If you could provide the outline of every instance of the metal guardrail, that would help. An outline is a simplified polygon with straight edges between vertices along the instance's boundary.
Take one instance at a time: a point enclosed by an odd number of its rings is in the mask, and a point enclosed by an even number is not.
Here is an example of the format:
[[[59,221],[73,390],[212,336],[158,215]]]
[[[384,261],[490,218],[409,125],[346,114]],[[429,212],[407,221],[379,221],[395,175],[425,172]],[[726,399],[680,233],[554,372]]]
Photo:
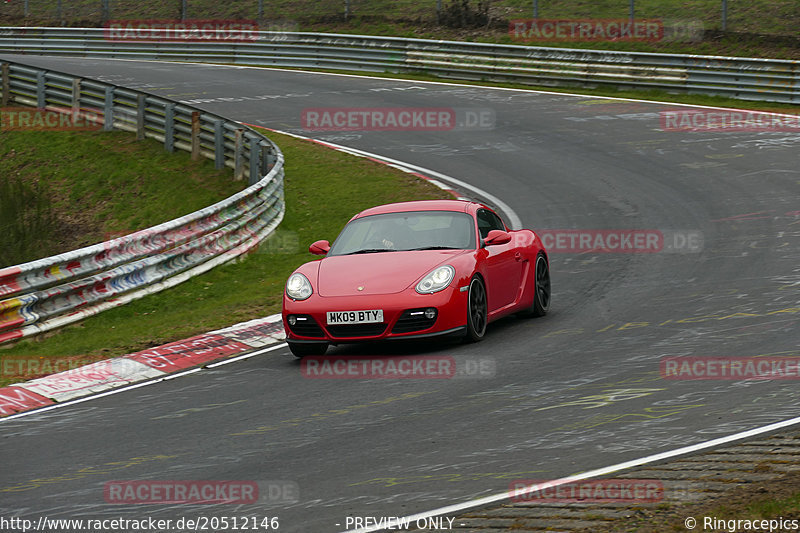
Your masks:
[[[337,69],[380,72],[423,72],[447,78],[498,81],[549,86],[608,86],[720,95],[741,99],[793,103],[800,103],[800,61],[571,49],[369,36],[292,32],[254,32],[250,41],[226,42],[222,39],[199,42],[112,40],[104,28],[28,28],[0,27],[0,53],[46,54],[98,58],[117,58],[229,63],[244,65]]]
[[[0,269],[0,343],[53,329],[172,286],[250,251],[272,232],[282,219],[285,211],[283,190],[284,160],[279,148],[261,134],[238,123],[159,97],[109,84],[4,61],[0,65],[0,90],[2,107],[24,105],[99,118],[105,131],[115,129],[136,132],[138,138],[155,138],[169,151],[179,149],[189,151],[195,159],[203,156],[214,160],[217,168],[231,167],[239,179],[249,174],[250,187],[218,203],[168,222],[112,240],[47,258]]]

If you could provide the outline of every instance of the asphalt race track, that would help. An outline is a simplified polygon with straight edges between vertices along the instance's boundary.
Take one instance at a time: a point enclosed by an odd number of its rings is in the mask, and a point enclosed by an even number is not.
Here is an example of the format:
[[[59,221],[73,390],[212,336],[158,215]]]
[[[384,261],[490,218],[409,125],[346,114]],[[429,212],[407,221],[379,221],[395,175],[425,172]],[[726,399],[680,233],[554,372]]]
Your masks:
[[[313,380],[304,378],[287,348],[144,388],[0,423],[0,516],[67,518],[242,516],[279,516],[281,532],[344,531],[346,516],[401,516],[504,491],[514,479],[552,479],[800,416],[796,380],[664,380],[659,362],[671,356],[799,356],[800,331],[800,134],[775,132],[661,132],[658,113],[672,105],[452,85],[229,67],[13,56],[0,57],[93,78],[158,94],[236,119],[364,150],[441,172],[491,192],[515,210],[525,227],[558,229],[659,230],[671,240],[657,253],[551,253],[553,305],[548,317],[530,320],[511,318],[492,325],[483,343],[336,347],[332,354],[435,354],[452,356],[463,369],[484,361],[490,370],[450,380]],[[104,502],[103,484],[116,480],[189,480],[285,480],[299,487],[300,501],[239,505],[119,505]],[[303,109],[401,107],[488,110],[497,121],[493,128],[419,132],[307,132],[300,125]],[[680,238],[692,234],[693,249]]]

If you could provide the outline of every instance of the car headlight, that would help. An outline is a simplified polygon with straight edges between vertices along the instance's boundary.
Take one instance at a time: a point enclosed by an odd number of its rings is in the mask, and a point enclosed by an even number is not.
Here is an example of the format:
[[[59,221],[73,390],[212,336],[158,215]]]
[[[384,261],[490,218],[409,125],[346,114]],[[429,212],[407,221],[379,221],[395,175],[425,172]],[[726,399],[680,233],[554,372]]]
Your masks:
[[[455,275],[455,269],[449,265],[444,265],[439,267],[438,267],[429,273],[419,282],[415,288],[416,291],[421,294],[431,294],[442,290],[449,286]]]
[[[286,283],[286,292],[287,296],[295,300],[304,300],[310,297],[313,292],[310,282],[303,274],[297,273],[293,273],[288,279]]]

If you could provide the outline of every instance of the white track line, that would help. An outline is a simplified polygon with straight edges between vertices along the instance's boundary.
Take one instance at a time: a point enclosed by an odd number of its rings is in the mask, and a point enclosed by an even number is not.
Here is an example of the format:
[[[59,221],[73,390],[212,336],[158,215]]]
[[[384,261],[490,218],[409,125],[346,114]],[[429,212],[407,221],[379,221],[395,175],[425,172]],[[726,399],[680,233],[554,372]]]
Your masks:
[[[211,62],[169,61],[138,59],[110,58],[91,58],[92,61],[109,61],[154,63],[207,66],[244,70],[268,70],[291,72],[306,74],[346,77],[436,85],[464,87],[471,87],[496,90],[577,97],[668,105],[708,109],[743,111],[761,111],[751,109],[701,105],[676,102],[587,94],[519,88],[503,87],[470,83],[465,80],[461,83],[453,81],[446,82],[438,81],[419,80],[386,76],[372,76],[360,74],[329,72],[322,72],[311,69],[305,69],[265,66],[220,64]],[[788,113],[767,112],[782,116],[797,116],[787,112]],[[53,59],[59,58],[55,56],[38,55],[34,57],[41,57]],[[79,57],[65,57],[63,59],[86,59]],[[685,96],[698,96],[687,93]],[[19,54],[6,54],[10,55],[21,55]]]
[[[184,65],[197,65],[239,69],[275,70],[308,74],[337,76],[451,86],[465,86],[498,90],[636,102],[708,109],[751,111],[747,109],[681,103],[608,96],[501,87],[462,83],[429,81],[387,77],[323,72],[295,69],[249,66],[220,65],[212,63],[182,62],[104,58],[100,60],[162,63]],[[642,465],[712,447],[772,431],[800,423],[800,417],[784,421],[713,440],[641,458],[594,470],[578,475],[529,486],[515,491],[513,495],[518,496],[546,488],[603,475],[616,471]],[[428,169],[364,151],[277,130],[272,131],[327,144],[337,148],[403,166],[421,173],[433,175],[444,181],[474,192],[490,201],[505,213],[512,229],[522,228],[520,219],[509,206],[489,193],[455,178]],[[472,508],[502,501],[511,497],[509,491],[500,494],[449,506],[391,521],[383,528],[375,527],[350,530],[344,533],[366,533],[383,530],[401,523],[451,513],[464,511]],[[5,417],[0,422],[84,401],[89,399],[116,393],[195,372],[198,368],[187,372],[156,380],[49,407]],[[252,356],[284,346],[283,344],[246,355]]]
[[[790,419],[731,435],[661,453],[632,460],[547,482],[530,485],[514,491],[509,491],[462,503],[448,506],[417,514],[389,521],[383,526],[378,526],[349,530],[343,533],[366,533],[386,530],[393,527],[397,528],[399,524],[411,522],[441,515],[462,512],[472,508],[499,502],[508,499],[525,495],[543,489],[605,475],[614,472],[663,460],[713,447],[791,426],[800,423],[800,417]]]
[[[397,167],[401,170],[405,169],[422,174],[434,176],[440,181],[467,190],[488,201],[505,214],[505,218],[512,229],[522,229],[522,224],[521,220],[514,210],[504,202],[487,191],[458,179],[427,168],[373,153],[293,133],[258,125],[254,125],[277,133],[315,142],[324,146],[328,146],[337,150],[359,156],[372,158],[385,162],[390,166]],[[428,180],[438,187],[437,180]],[[245,123],[241,124],[250,125]]]
[[[232,362],[246,359],[284,347],[288,345],[284,342],[279,344],[264,348],[229,359],[225,359],[215,363],[198,367],[146,381],[115,389],[105,392],[76,399],[61,403],[0,418],[0,424],[4,422],[26,416],[39,414],[55,409],[69,406],[103,397],[174,379],[195,373],[200,371],[206,367],[211,368]]]

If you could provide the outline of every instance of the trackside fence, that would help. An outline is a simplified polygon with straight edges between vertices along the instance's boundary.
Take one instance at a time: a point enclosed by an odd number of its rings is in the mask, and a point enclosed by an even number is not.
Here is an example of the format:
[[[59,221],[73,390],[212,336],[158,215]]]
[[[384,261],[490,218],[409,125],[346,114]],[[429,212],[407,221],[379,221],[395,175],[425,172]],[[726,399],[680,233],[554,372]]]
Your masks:
[[[112,240],[54,256],[0,269],[0,344],[53,329],[172,286],[250,251],[273,232],[282,219],[285,209],[283,189],[284,159],[278,147],[263,135],[236,122],[166,99],[110,84],[6,61],[0,63],[0,102],[3,106],[25,106],[87,117],[100,122],[104,131],[123,130],[135,132],[140,139],[152,138],[162,143],[167,151],[178,149],[190,152],[194,159],[205,157],[213,160],[218,169],[230,166],[236,179],[248,179],[249,186],[242,191],[213,205],[165,223]]]
[[[456,79],[498,81],[547,86],[570,86],[657,89],[676,92],[720,95],[742,99],[792,103],[800,103],[800,62],[787,60],[591,50],[369,36],[297,32],[252,32],[227,42],[225,34],[205,35],[203,39],[171,41],[140,38],[135,31],[89,28],[4,27],[0,29],[0,53],[58,55],[91,58],[113,58],[226,63],[230,64],[382,72],[420,72]]]

